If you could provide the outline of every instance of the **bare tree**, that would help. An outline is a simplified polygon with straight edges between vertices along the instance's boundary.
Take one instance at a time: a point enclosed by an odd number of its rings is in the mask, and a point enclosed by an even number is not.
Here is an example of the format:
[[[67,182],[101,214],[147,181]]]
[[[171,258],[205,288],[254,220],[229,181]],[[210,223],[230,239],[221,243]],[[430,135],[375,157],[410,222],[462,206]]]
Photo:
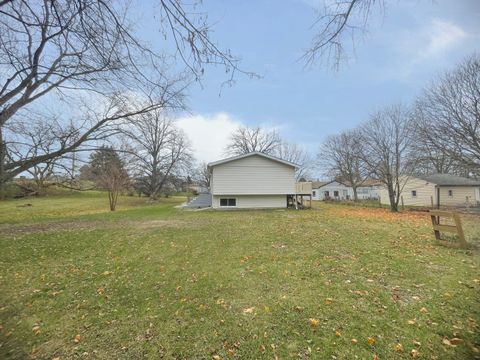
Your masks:
[[[274,153],[274,155],[284,160],[294,163],[298,166],[296,173],[296,178],[297,180],[308,177],[312,162],[309,154],[306,149],[298,145],[299,144],[289,143],[285,141],[281,141],[280,145],[279,145]]]
[[[129,185],[129,175],[124,167],[124,163],[118,152],[111,147],[107,146],[102,146],[90,155],[89,169],[90,179],[94,181],[97,188],[107,191],[108,194],[110,210],[115,211],[120,192]]]
[[[390,204],[390,208],[392,212],[398,211],[398,206],[402,191],[406,183],[415,170],[416,162],[414,155],[411,150],[412,142],[412,134],[415,128],[414,123],[409,111],[401,105],[394,105],[385,108],[372,114],[370,121],[363,125],[360,130],[364,148],[363,159],[370,173],[387,187]]]
[[[169,118],[163,111],[158,110],[143,114],[136,118],[132,119],[127,128],[123,130],[123,133],[128,136],[132,144],[137,161],[136,173],[138,179],[142,182],[142,187],[150,198],[155,199],[158,197],[169,178],[176,176],[190,167],[192,158],[190,150],[190,145],[186,136],[181,130],[177,128],[175,122]]]
[[[272,155],[278,150],[281,142],[279,135],[275,130],[267,130],[260,127],[252,127],[242,126],[233,132],[230,138],[230,141],[225,150],[225,153],[229,155],[240,155],[252,152],[260,152]]]
[[[123,190],[128,186],[129,182],[129,177],[127,172],[123,168],[119,166],[114,164],[110,164],[105,171],[99,175],[96,179],[97,187],[107,191],[109,200],[109,205],[110,211],[115,211],[118,200],[118,197],[122,190]]]
[[[376,5],[383,13],[384,4],[384,0],[334,0],[325,2],[322,9],[318,9],[318,14],[312,27],[313,29],[317,30],[308,49],[304,52],[302,59],[307,65],[311,65],[320,60],[328,61],[337,69],[340,63],[345,54],[345,43],[350,41],[353,48],[357,36],[363,34],[366,30],[370,14]]]
[[[203,162],[204,163],[201,163],[196,172],[196,177],[198,180],[199,185],[203,186],[210,189],[211,173],[207,163]]]
[[[451,166],[456,164],[465,173],[480,176],[480,55],[474,54],[466,59],[454,70],[446,73],[425,89],[421,97],[417,100],[415,108],[415,115],[418,125],[419,140],[425,148],[429,148],[435,154],[439,154],[441,163],[436,162],[438,172],[452,171]]]
[[[0,2],[0,96],[0,185],[33,166],[73,151],[87,142],[106,135],[105,127],[116,121],[165,106],[153,100],[142,109],[124,106],[126,94],[134,94],[159,99],[154,95],[160,89],[162,93],[169,84],[169,76],[165,69],[166,55],[155,53],[150,46],[141,43],[135,34],[124,3],[116,1],[110,2],[99,0],[45,0],[41,1],[17,0]],[[232,76],[238,70],[237,60],[229,51],[219,49],[209,38],[209,27],[203,15],[190,9],[190,5],[179,0],[159,0],[163,33],[174,41],[177,50],[174,56],[180,56],[189,71],[197,79],[203,74],[205,64],[223,65]],[[70,113],[75,109],[77,113],[60,121],[63,136],[51,152],[36,156],[27,156],[28,152],[13,160],[10,151],[9,131],[6,127],[16,121],[19,113],[28,111],[43,98],[47,98],[49,103],[57,103],[62,100],[70,106]],[[98,101],[105,104],[103,116],[99,114],[91,118],[91,98],[102,98]],[[79,115],[77,106],[72,106],[71,101],[83,98],[87,112]],[[176,88],[170,99],[176,99]]]
[[[334,178],[348,183],[353,188],[353,193],[354,201],[358,201],[357,190],[369,176],[370,172],[368,170],[364,160],[364,145],[362,137],[358,130],[345,131],[337,135],[333,135],[328,137],[321,147],[318,156],[320,164],[325,168],[328,175]]]

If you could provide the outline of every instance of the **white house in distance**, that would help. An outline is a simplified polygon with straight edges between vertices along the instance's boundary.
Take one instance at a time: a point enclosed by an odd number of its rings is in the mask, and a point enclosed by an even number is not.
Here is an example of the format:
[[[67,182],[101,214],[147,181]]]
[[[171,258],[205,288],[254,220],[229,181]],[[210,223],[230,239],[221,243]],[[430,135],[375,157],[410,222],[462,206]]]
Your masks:
[[[410,177],[406,182],[401,194],[405,206],[413,206],[436,207],[439,202],[441,206],[473,206],[480,205],[480,181],[470,179],[448,174],[434,174],[432,175],[418,175]],[[387,189],[383,188],[380,192],[381,204],[389,204],[389,199]]]
[[[293,163],[259,152],[250,153],[221,160],[208,164],[211,174],[210,190],[212,199],[212,208],[286,208],[289,200],[296,195],[296,187],[295,172],[298,166]]]
[[[316,181],[312,182],[312,199],[317,200],[323,200],[327,199],[338,200],[344,200],[353,199],[353,189],[349,183],[334,180],[327,182],[322,182]],[[357,195],[358,199],[366,200],[367,199],[379,199],[379,192],[382,186],[377,180],[366,180],[361,186],[357,187]]]
[[[324,200],[328,199],[339,200],[345,200],[353,198],[353,189],[345,184],[338,181],[335,180],[327,182],[312,182],[312,199],[317,200]]]

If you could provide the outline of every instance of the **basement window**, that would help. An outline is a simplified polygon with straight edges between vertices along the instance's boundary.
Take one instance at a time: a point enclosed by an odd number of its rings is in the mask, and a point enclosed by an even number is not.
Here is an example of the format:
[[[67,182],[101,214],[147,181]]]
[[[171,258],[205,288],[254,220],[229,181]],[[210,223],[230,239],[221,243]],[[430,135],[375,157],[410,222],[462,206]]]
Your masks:
[[[417,191],[416,190],[412,190],[411,193],[412,197],[417,197]]]
[[[221,198],[220,201],[220,206],[223,207],[235,207],[236,205],[236,198]]]
[[[448,190],[448,196],[451,197],[453,196],[453,190]]]

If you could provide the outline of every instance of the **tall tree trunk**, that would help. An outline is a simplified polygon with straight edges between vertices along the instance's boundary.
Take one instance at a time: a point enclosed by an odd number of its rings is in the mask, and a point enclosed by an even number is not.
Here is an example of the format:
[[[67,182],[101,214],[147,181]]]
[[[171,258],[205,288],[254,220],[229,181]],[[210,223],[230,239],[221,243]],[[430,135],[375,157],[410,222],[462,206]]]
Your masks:
[[[5,192],[6,188],[7,177],[5,172],[6,150],[6,144],[4,143],[3,136],[3,129],[0,125],[0,199],[2,199],[6,196]]]
[[[352,186],[353,190],[353,194],[354,202],[358,202],[357,186]]]
[[[398,204],[396,200],[396,197],[395,192],[393,188],[393,184],[389,183],[387,187],[388,188],[388,192],[390,204],[390,208],[392,212],[398,212]]]

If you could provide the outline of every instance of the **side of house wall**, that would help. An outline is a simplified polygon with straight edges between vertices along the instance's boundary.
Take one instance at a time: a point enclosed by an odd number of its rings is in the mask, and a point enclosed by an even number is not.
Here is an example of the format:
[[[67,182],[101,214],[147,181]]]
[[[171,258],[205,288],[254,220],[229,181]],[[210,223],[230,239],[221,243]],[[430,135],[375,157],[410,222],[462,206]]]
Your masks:
[[[476,187],[472,186],[440,186],[440,204],[446,206],[458,206],[470,204],[471,205],[476,205]],[[451,191],[451,195],[449,195],[449,191]]]
[[[294,167],[256,155],[213,166],[212,177],[211,191],[213,195],[227,195],[231,194],[244,195],[266,195],[295,194],[296,185],[295,176],[295,169]]]
[[[287,204],[287,195],[240,195],[212,195],[212,207],[218,209],[227,209],[231,207],[220,207],[220,199],[225,198],[236,198],[236,206],[233,208],[286,208]]]
[[[403,196],[404,206],[424,206],[430,207],[432,204],[432,197],[434,206],[436,205],[435,184],[429,183],[424,180],[416,178],[410,178],[406,183],[402,191],[401,196]],[[379,190],[380,199],[381,203],[386,205],[390,205],[390,203],[387,189],[385,187]],[[398,204],[401,205],[401,200]]]

